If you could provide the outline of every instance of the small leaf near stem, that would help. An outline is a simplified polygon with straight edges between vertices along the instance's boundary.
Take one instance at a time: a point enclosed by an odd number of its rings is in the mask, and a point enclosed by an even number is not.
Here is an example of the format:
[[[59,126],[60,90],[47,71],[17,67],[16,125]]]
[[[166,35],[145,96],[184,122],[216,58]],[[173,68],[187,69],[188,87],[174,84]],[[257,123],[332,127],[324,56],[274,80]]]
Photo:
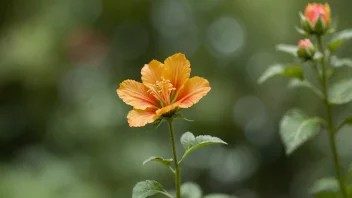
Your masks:
[[[319,96],[319,98],[323,99],[324,97],[322,92],[314,85],[308,81],[306,80],[292,79],[289,84],[288,86],[289,88],[304,87],[311,89],[314,93]]]
[[[276,45],[276,50],[279,51],[289,54],[296,57],[297,55],[297,48],[298,50],[297,46],[293,45],[285,44],[280,44]]]
[[[338,68],[345,66],[352,68],[352,59],[348,58],[340,58],[336,56],[331,56],[330,61],[330,63],[333,67]]]
[[[332,84],[329,88],[328,92],[329,100],[328,100],[330,104],[334,104],[338,105],[340,104],[344,104],[348,103],[352,101],[352,79],[343,79]]]
[[[304,114],[304,112],[298,109],[290,109],[284,116],[281,121],[280,126],[280,134],[282,139],[285,146],[286,154],[289,155],[309,140],[316,136],[320,131],[320,124],[325,122],[323,119],[316,117],[311,118]]]
[[[183,134],[181,138],[181,143],[184,147],[186,151],[185,152],[183,156],[179,162],[179,164],[183,164],[182,163],[187,156],[194,151],[202,147],[213,144],[228,144],[219,138],[206,135],[202,135],[195,137],[191,132],[187,132]]]
[[[336,132],[337,133],[340,129],[346,125],[352,125],[352,116],[348,116],[350,117],[345,118],[343,122],[337,127]]]
[[[144,166],[147,163],[152,161],[160,163],[168,167],[170,171],[174,174],[175,174],[175,169],[174,171],[172,167],[171,166],[171,162],[173,161],[172,157],[171,159],[165,159],[161,157],[159,157],[153,156],[149,158],[144,161],[143,164]]]
[[[301,67],[296,65],[293,65],[285,67],[283,65],[279,64],[275,64],[275,65],[270,66],[262,75],[258,80],[258,83],[261,84],[273,77],[279,76],[288,77],[294,78],[302,80],[304,79],[303,71]]]
[[[311,189],[310,190],[311,193],[315,195],[324,194],[334,194],[339,192],[339,185],[338,181],[334,178],[327,177],[329,178],[322,178],[314,182],[314,183]]]
[[[159,182],[151,180],[147,180],[145,181],[139,182],[134,186],[132,194],[132,198],[144,198],[149,197],[156,194],[162,194],[170,198],[173,198],[162,186]]]

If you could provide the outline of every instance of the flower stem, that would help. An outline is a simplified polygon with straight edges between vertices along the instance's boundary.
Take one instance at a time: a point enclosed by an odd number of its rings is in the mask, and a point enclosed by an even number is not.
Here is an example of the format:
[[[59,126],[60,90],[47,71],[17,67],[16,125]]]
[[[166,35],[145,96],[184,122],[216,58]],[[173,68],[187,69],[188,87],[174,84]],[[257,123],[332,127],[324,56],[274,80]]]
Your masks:
[[[336,174],[339,182],[340,188],[342,195],[343,198],[348,198],[344,180],[341,170],[341,167],[339,158],[336,145],[336,138],[335,136],[336,130],[333,122],[331,105],[329,102],[328,90],[327,86],[328,82],[326,71],[326,57],[325,55],[321,36],[317,36],[318,46],[319,49],[322,54],[321,65],[322,72],[321,83],[323,90],[324,97],[324,101],[326,108],[328,120],[329,140],[331,149],[332,151],[335,168]]]
[[[177,157],[176,146],[175,142],[175,138],[173,124],[173,119],[169,119],[168,122],[168,126],[169,128],[172,145],[173,154],[173,158],[175,166],[175,180],[176,194],[176,198],[181,198],[180,183],[181,183],[180,174],[180,169]]]

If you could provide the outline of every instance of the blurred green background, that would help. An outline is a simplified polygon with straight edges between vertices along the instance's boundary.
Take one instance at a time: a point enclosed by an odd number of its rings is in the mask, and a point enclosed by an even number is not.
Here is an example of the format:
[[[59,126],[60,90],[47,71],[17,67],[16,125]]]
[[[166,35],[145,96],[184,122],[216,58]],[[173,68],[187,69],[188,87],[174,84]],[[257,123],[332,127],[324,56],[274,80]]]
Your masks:
[[[211,92],[195,106],[183,111],[184,115],[195,122],[176,121],[177,140],[187,130],[197,135],[206,134],[219,137],[228,142],[228,146],[215,145],[193,153],[186,161],[182,170],[182,180],[198,182],[206,193],[220,192],[238,195],[242,198],[309,198],[308,189],[316,179],[326,176],[335,176],[325,130],[317,138],[302,147],[290,157],[286,157],[278,132],[279,119],[290,107],[297,106],[302,108],[310,115],[326,116],[322,104],[314,94],[305,89],[287,90],[287,79],[275,79],[259,86],[256,80],[269,65],[280,62],[287,63],[295,61],[289,56],[275,51],[275,45],[279,43],[296,44],[301,37],[293,28],[299,24],[298,11],[303,11],[308,1],[301,0],[115,0],[1,0],[0,6],[0,198],[129,198],[134,184],[141,180],[152,179],[161,182],[166,189],[173,190],[173,180],[167,169],[158,164],[142,165],[143,160],[153,155],[171,157],[169,135],[165,125],[153,131],[151,127],[139,128],[129,128],[125,117],[130,109],[116,94],[116,89],[124,79],[139,80],[141,66],[153,59],[162,60],[177,52],[185,53],[192,65],[192,74],[209,79],[212,88]],[[351,27],[351,13],[352,1],[348,0],[329,1],[332,8],[333,20],[338,21],[339,29]],[[352,161],[351,128],[345,127],[337,137],[338,147],[345,170]],[[352,111],[351,104],[334,109],[335,123]],[[351,44],[343,47],[338,54],[352,57]],[[340,78],[352,71],[340,68],[334,78]],[[179,154],[182,149],[179,143]]]

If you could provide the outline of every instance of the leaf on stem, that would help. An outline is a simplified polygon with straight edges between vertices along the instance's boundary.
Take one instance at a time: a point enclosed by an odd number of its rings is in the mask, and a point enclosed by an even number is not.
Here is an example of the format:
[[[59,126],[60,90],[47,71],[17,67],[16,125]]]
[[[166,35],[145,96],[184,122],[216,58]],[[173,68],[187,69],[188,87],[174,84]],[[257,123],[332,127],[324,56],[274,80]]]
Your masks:
[[[169,197],[173,197],[170,195],[169,195],[159,182],[151,180],[145,180],[147,181],[143,181],[139,182],[134,186],[132,194],[132,198],[145,198],[159,193],[162,194],[163,194]]]
[[[193,120],[188,119],[181,114],[175,114],[173,117],[177,119],[181,119],[189,122],[193,122]]]
[[[186,182],[181,185],[181,198],[201,198],[202,196],[202,192],[201,188],[197,184],[190,182]]]
[[[337,82],[336,82],[330,86],[328,91],[329,101],[332,104],[336,104],[338,105],[347,103],[351,101],[352,101],[352,79],[344,79]]]
[[[315,182],[310,190],[311,194],[315,194],[315,198],[337,198],[339,193],[340,188],[339,185],[338,181],[334,178],[330,178],[326,177],[328,178],[323,178],[318,180]]]
[[[196,137],[190,132],[185,132],[181,137],[181,143],[185,149],[186,151],[183,156],[180,162],[181,163],[187,155],[196,150],[202,147],[213,144],[228,144],[219,138],[206,135],[201,135]]]
[[[323,94],[318,88],[308,81],[306,80],[292,79],[289,84],[288,87],[291,88],[305,87],[310,89],[315,93],[321,98],[324,98]]]
[[[290,54],[290,55],[297,56],[297,53],[298,47],[294,45],[284,44],[279,44],[276,46],[276,50],[279,51]]]
[[[181,143],[185,149],[186,150],[190,149],[193,145],[195,138],[195,137],[191,132],[188,132],[184,133],[181,137],[180,142],[181,140]]]
[[[157,129],[164,121],[165,119],[160,118],[156,120],[153,124],[153,129]]]
[[[167,166],[170,166],[172,161],[174,160],[171,158],[169,159],[165,159],[161,157],[153,156],[149,158],[144,161],[143,164],[144,165],[147,163],[152,161],[157,162],[163,164]]]
[[[298,109],[291,109],[286,113],[281,121],[280,126],[280,134],[286,149],[286,154],[289,155],[306,142],[314,137],[319,133],[320,129],[320,124],[323,119],[316,117],[311,118],[305,115],[304,112]]]
[[[343,122],[338,126],[336,132],[338,132],[343,126],[348,125],[352,125],[352,116],[348,116],[350,117],[345,118]]]
[[[277,64],[276,65],[270,66],[262,75],[258,80],[259,85],[260,84],[264,83],[267,80],[273,77],[278,76],[283,76],[295,78],[303,80],[304,78],[304,76],[302,68],[299,66],[292,66],[284,67],[283,65]]]
[[[348,58],[339,58],[336,56],[331,56],[330,60],[330,64],[334,67],[338,68],[340,67],[347,66],[352,68],[352,59]]]
[[[336,51],[346,40],[352,39],[352,29],[347,29],[335,34],[335,35],[331,40],[328,45],[329,50],[332,52]]]

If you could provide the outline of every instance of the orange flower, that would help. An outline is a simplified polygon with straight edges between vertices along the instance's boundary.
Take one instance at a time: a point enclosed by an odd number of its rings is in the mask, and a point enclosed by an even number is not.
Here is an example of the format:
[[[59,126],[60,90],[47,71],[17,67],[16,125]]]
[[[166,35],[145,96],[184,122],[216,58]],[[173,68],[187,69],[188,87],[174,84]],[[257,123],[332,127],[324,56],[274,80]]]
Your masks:
[[[190,78],[190,71],[191,73],[190,63],[187,59],[184,54],[177,53],[169,57],[162,63],[156,60],[152,60],[149,64],[144,65],[141,71],[143,84],[133,80],[126,80],[122,82],[117,90],[118,96],[127,104],[134,108],[127,115],[129,126],[134,127],[140,127],[153,122],[163,115],[171,114],[178,109],[190,107],[197,102],[211,90],[209,83],[206,79],[197,76]]]
[[[320,16],[322,16],[322,18],[326,25],[330,24],[331,19],[330,16],[330,9],[329,4],[325,3],[323,6],[323,4],[311,3],[313,4],[308,4],[305,10],[305,12],[304,14],[307,20],[310,21],[313,26],[315,26],[315,24]]]

